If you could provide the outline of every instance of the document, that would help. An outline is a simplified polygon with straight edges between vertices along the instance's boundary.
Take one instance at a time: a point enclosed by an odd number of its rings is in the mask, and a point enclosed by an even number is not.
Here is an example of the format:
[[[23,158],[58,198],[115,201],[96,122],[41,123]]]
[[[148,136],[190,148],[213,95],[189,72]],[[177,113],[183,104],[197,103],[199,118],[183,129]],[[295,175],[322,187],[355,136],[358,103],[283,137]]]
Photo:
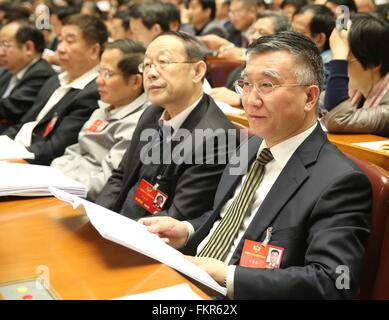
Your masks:
[[[88,190],[86,186],[66,176],[56,169],[48,166],[2,162],[0,162],[0,196],[46,196],[50,195],[49,186],[57,187],[57,188],[82,197],[86,197]]]
[[[145,226],[133,220],[109,210],[96,204],[72,195],[56,188],[50,187],[50,190],[54,196],[61,200],[70,203],[75,208],[82,205],[89,218],[91,223],[96,229],[102,237],[122,245],[161,262],[206,285],[221,294],[226,295],[226,288],[221,286],[206,272],[186,259],[179,251],[169,246],[156,235],[148,232]]]
[[[114,299],[115,300],[204,300],[193,291],[187,283],[184,284],[181,284],[151,291],[138,294],[130,295]]]
[[[34,153],[29,152],[23,145],[11,139],[7,136],[1,135],[0,138],[0,160],[11,160],[30,159],[34,159],[35,157]]]
[[[389,140],[382,140],[380,141],[364,142],[354,143],[351,144],[355,145],[366,148],[371,149],[375,151],[385,152],[389,153]]]

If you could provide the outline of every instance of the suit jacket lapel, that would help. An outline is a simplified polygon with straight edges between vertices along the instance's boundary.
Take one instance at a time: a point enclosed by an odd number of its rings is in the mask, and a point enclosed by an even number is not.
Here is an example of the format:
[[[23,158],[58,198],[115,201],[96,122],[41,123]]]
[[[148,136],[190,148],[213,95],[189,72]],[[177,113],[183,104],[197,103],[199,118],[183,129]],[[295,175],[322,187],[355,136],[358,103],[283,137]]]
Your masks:
[[[245,239],[257,239],[259,235],[264,234],[267,228],[270,227],[286,203],[290,200],[301,185],[309,177],[309,173],[305,167],[316,161],[319,152],[326,140],[325,136],[319,124],[311,135],[299,146],[286,165],[270,190],[249,226],[244,236],[240,242],[230,262],[235,265],[240,258]],[[264,239],[260,239],[262,242]]]
[[[0,99],[8,87],[10,81],[13,75],[6,71],[1,77],[0,82]]]

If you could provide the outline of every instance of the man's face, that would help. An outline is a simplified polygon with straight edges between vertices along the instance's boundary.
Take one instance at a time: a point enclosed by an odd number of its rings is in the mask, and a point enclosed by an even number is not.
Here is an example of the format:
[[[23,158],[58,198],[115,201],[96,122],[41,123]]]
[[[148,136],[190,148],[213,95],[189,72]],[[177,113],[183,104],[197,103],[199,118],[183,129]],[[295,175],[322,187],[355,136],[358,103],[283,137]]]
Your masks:
[[[275,145],[289,138],[306,129],[314,117],[314,110],[306,108],[307,98],[307,86],[296,86],[294,87],[282,87],[274,88],[274,92],[267,95],[260,93],[254,88],[248,93],[243,94],[243,105],[247,115],[250,129],[254,134],[265,139],[269,147]],[[293,84],[299,83],[295,77],[294,72],[296,65],[295,60],[291,54],[285,51],[271,51],[260,54],[249,56],[246,66],[244,79],[253,84],[256,83],[270,82],[274,85]],[[309,117],[307,112],[311,112]]]
[[[250,44],[255,40],[263,36],[268,35],[274,34],[275,32],[272,19],[269,17],[265,17],[267,18],[262,18],[257,20],[250,28],[250,33],[249,40]]]
[[[211,10],[209,9],[204,10],[198,0],[191,0],[189,1],[188,12],[189,21],[195,28],[199,29],[203,27],[209,20],[210,22],[210,14]]]
[[[256,9],[253,7],[246,6],[243,2],[239,1],[233,1],[230,6],[230,10],[229,14],[230,20],[236,30],[243,32],[247,30],[255,20],[256,14]]]
[[[158,35],[154,33],[152,29],[148,29],[143,23],[142,19],[140,18],[131,18],[130,21],[130,28],[133,34],[133,39],[143,43],[143,44],[146,48],[153,40],[153,39]]]
[[[279,255],[277,251],[273,251],[271,254],[270,258],[270,262],[273,264],[277,264],[278,259]]]
[[[83,37],[81,29],[77,26],[71,25],[66,25],[62,27],[60,35],[58,38],[59,40],[57,51],[59,58],[60,65],[64,71],[68,72],[71,78],[80,76],[87,71],[90,67],[92,58],[96,59],[96,54],[98,55],[95,48],[93,48],[93,45],[88,44]]]
[[[308,11],[306,11],[303,13],[294,15],[292,21],[292,30],[296,32],[300,33],[306,36],[312,40],[314,40],[311,33],[310,28],[311,22],[313,17],[313,13]]]
[[[101,60],[99,65],[100,73],[96,80],[101,100],[116,107],[124,106],[132,100],[134,96],[134,90],[131,85],[129,79],[125,79],[121,71],[117,66],[123,55],[121,51],[117,49],[108,49],[103,52]]]
[[[144,71],[143,77],[144,81],[144,87],[149,99],[152,103],[163,107],[167,109],[176,107],[176,105],[185,105],[188,97],[192,95],[194,90],[194,84],[192,80],[194,76],[194,63],[168,63],[171,62],[183,62],[188,60],[186,56],[183,43],[177,38],[173,36],[160,36],[151,43],[147,48],[144,61],[145,64],[153,64],[149,69]],[[154,65],[160,63],[165,64],[165,68]]]
[[[112,19],[111,34],[111,38],[115,40],[122,39],[126,39],[127,37],[127,33],[125,29],[123,27],[122,20],[118,18],[114,18]]]
[[[19,25],[15,23],[11,23],[4,26],[0,31],[0,59],[2,66],[10,72],[10,73],[15,74],[22,69],[24,68],[27,62],[27,50],[25,45],[17,43],[15,36],[19,28]]]

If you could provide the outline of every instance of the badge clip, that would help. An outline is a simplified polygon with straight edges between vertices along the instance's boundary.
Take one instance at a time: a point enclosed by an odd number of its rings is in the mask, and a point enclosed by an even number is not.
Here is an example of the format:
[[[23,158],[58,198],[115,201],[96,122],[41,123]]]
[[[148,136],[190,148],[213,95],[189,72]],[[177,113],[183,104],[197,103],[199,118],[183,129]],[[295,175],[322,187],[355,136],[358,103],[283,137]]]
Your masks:
[[[266,231],[266,236],[263,242],[262,241],[262,246],[266,247],[269,242],[271,238],[273,229],[272,227],[268,227]]]

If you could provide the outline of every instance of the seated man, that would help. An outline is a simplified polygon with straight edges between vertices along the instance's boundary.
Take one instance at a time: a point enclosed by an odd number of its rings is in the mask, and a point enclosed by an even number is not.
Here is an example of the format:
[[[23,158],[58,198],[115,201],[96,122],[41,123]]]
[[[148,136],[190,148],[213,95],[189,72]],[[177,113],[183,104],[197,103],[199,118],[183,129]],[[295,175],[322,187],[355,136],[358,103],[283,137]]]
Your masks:
[[[138,72],[138,66],[143,61],[145,49],[141,44],[130,40],[118,40],[111,43],[106,44],[100,63],[100,74],[96,81],[101,98],[99,102],[100,108],[94,111],[90,119],[86,122],[79,135],[77,143],[66,148],[64,155],[53,160],[51,165],[70,177],[85,184],[88,188],[88,199],[93,201],[111,175],[113,169],[117,168],[130,142],[137,123],[146,105],[146,97],[143,91],[142,75]]]
[[[316,119],[316,109],[322,83],[324,79],[322,59],[315,44],[303,35],[291,32],[283,32],[258,39],[249,47],[247,63],[243,79],[236,84],[243,97],[243,104],[248,118],[250,129],[255,135],[240,147],[240,154],[248,154],[247,172],[242,171],[240,175],[231,175],[232,163],[226,167],[217,190],[212,210],[189,223],[175,220],[170,217],[159,217],[139,220],[152,232],[156,233],[176,248],[181,247],[185,253],[198,256],[189,259],[209,273],[220,285],[226,285],[229,298],[241,299],[327,299],[356,298],[359,290],[359,276],[364,250],[364,243],[368,236],[371,205],[371,187],[367,178],[358,167],[329,142]],[[273,249],[279,250],[279,258],[273,269],[266,268],[266,252],[271,253]]]
[[[227,130],[236,135],[235,129],[212,99],[202,91],[202,83],[206,70],[201,44],[193,37],[184,33],[169,32],[156,37],[147,48],[144,61],[140,66],[144,79],[144,87],[150,101],[153,105],[147,108],[140,119],[132,139],[131,144],[117,170],[114,170],[112,175],[97,198],[96,203],[133,219],[137,219],[158,212],[181,220],[193,218],[209,209],[222,172],[226,164],[225,158],[227,154]],[[159,192],[165,199],[162,210],[152,204]],[[236,141],[229,141],[235,145],[229,149],[235,149]]]
[[[74,15],[66,19],[59,38],[59,44],[57,49],[61,66],[66,71],[47,80],[37,95],[34,103],[30,110],[24,115],[19,124],[11,126],[2,133],[23,144],[27,149],[35,154],[35,159],[27,161],[37,164],[49,165],[53,159],[63,154],[66,147],[77,142],[79,131],[96,107],[99,96],[95,81],[97,74],[99,60],[103,46],[107,39],[108,33],[104,23],[94,16]]]
[[[22,116],[30,109],[34,102],[38,92],[46,80],[55,74],[54,70],[51,67],[41,56],[45,46],[44,39],[42,32],[27,22],[23,21],[14,21],[2,27],[0,33],[0,56],[2,61],[2,65],[7,71],[0,76],[0,133],[4,131],[8,126],[18,123]]]

